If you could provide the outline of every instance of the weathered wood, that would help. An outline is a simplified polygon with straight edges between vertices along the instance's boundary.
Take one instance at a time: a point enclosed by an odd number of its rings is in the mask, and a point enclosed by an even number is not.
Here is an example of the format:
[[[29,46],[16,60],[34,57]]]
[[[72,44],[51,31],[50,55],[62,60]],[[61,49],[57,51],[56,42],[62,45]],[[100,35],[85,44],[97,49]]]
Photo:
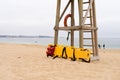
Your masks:
[[[89,9],[85,9],[82,11],[87,11]]]
[[[91,39],[90,40],[95,38],[82,38],[87,40]]]
[[[83,30],[84,33],[88,33],[92,31],[90,30]]]
[[[93,1],[94,0],[90,0],[90,2],[85,15],[84,17],[81,25],[85,25],[84,24],[87,18],[87,16],[91,8]]]
[[[92,18],[89,16],[85,17],[88,18]],[[85,18],[84,16],[83,18]]]
[[[98,41],[97,34],[97,30],[94,30],[95,43],[95,47],[96,53],[95,51],[94,56],[99,56],[98,51]],[[97,24],[96,21],[97,23],[96,18],[96,13],[95,4],[95,0],[94,0],[92,5],[93,9],[93,20],[94,24],[93,24],[97,29]]]
[[[57,0],[57,4],[56,15],[56,19],[55,28],[59,27],[59,22],[60,14],[60,10],[61,0]],[[55,31],[54,44],[58,44],[58,30],[55,30]]]
[[[82,5],[83,1],[84,0],[78,0],[78,5],[79,17],[79,26],[83,27],[80,25],[82,25],[83,19],[83,3]],[[83,48],[83,30],[81,28],[79,31],[79,47],[82,48]]]
[[[93,9],[91,5],[90,13],[90,17],[89,15],[90,19],[91,26],[93,26]],[[90,3],[90,0],[89,1]],[[93,4],[93,3],[92,2],[92,4]]]
[[[96,18],[95,4],[95,0],[88,0],[88,2],[86,2],[83,0],[78,0],[78,9],[79,21],[79,25],[77,26],[75,25],[74,16],[74,10],[75,6],[74,4],[74,0],[68,0],[68,2],[63,10],[62,14],[60,16],[60,10],[61,0],[57,0],[56,18],[55,28],[54,26],[55,33],[54,44],[58,44],[58,34],[59,30],[62,30],[71,32],[71,46],[74,46],[74,31],[79,31],[79,46],[80,48],[84,48],[89,47],[92,51],[90,52],[94,54],[92,54],[93,56],[94,57],[90,60],[99,59],[98,50],[98,44],[97,35],[97,31],[98,27],[97,29]],[[71,26],[60,26],[59,24],[63,17],[63,16],[67,10],[70,4],[71,2]],[[91,41],[91,44],[86,44],[85,45],[84,40],[87,41]],[[84,9],[84,5],[85,5],[88,4],[88,8],[86,9]],[[88,34],[90,36],[88,37],[87,35],[87,37],[84,35]],[[83,16],[83,12],[85,13]],[[90,22],[87,21],[89,20]]]
[[[75,26],[66,27],[62,27],[58,26],[60,27],[56,28],[58,30],[66,30],[64,31],[69,30],[79,30],[77,31],[82,30],[96,30],[98,29],[94,27],[84,26],[85,27]]]
[[[71,27],[74,27],[74,0],[71,0]],[[74,46],[74,31],[75,30],[71,29],[71,46]]]
[[[88,2],[83,2],[83,4],[86,4],[90,2]]]
[[[93,43],[92,48],[92,52],[93,54],[96,53],[95,46],[95,39],[94,35],[94,30],[91,30],[91,37],[94,38],[93,40],[92,38],[92,45]],[[93,25],[93,6],[91,6],[90,13],[90,21],[92,27]],[[90,3],[90,0],[89,1]],[[92,4],[93,4],[93,3],[92,2]]]
[[[82,46],[88,46],[86,47],[90,46],[88,47],[94,46],[91,44],[87,45],[89,44],[85,44]]]
[[[71,0],[69,0],[69,1],[66,6],[61,15],[59,20],[60,22],[64,14],[68,8],[70,4]]]

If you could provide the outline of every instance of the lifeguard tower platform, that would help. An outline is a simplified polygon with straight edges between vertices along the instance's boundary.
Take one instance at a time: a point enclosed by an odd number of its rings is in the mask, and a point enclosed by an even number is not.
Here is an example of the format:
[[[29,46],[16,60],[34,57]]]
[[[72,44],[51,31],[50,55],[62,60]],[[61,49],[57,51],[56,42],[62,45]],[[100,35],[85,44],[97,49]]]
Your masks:
[[[59,44],[58,41],[58,35],[60,30],[66,31],[70,31],[71,38],[70,41],[71,45],[69,46],[74,46],[74,32],[77,31],[79,32],[79,37],[78,35],[79,39],[78,39],[79,41],[79,48],[86,48],[91,50],[91,60],[99,60],[98,49],[98,45],[97,30],[98,30],[96,22],[96,13],[95,4],[95,0],[67,0],[67,2],[64,8],[62,7],[61,6],[64,0],[57,0],[56,16],[56,20],[54,29],[55,31],[54,44]],[[67,21],[66,21],[69,16],[71,19],[70,26],[66,25],[67,23]],[[77,9],[78,15],[75,15],[76,7],[79,9]],[[60,23],[61,21],[65,24],[62,26],[60,26]],[[89,45],[87,42],[87,44],[84,42],[89,41]],[[69,12],[71,13],[67,13],[67,10],[71,11]],[[78,23],[76,26],[75,22],[79,22]],[[78,19],[78,21],[74,21],[76,20],[77,17]],[[65,20],[64,18],[65,15],[65,18],[66,18]],[[62,21],[63,18],[64,20],[64,21]],[[66,15],[67,15],[66,17],[65,14]],[[61,11],[62,10],[64,11]]]

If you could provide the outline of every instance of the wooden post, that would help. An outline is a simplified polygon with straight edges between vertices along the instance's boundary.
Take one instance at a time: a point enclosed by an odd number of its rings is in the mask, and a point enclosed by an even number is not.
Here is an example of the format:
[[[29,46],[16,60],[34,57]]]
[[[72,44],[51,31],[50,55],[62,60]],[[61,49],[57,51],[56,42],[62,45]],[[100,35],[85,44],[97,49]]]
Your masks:
[[[83,0],[78,0],[78,7],[79,11],[78,9],[79,13],[79,26],[82,27],[83,15]],[[79,47],[82,48],[83,48],[83,30],[81,28],[79,31]]]
[[[56,13],[56,17],[55,30],[54,43],[54,44],[58,44],[58,32],[59,22],[60,14],[60,10],[61,0],[57,0],[57,6]]]
[[[91,30],[92,42],[92,51],[93,55],[95,52],[95,47],[94,44],[95,46],[94,34],[94,30]],[[93,25],[93,7],[91,5],[90,14],[90,19],[91,27],[95,27]],[[91,0],[88,1],[90,2]]]
[[[91,6],[90,13],[90,21],[92,27],[93,25],[93,11],[92,10],[93,8]],[[90,3],[90,0],[89,1]]]
[[[74,0],[71,0],[71,16],[72,14],[71,19],[71,26],[74,27]],[[71,30],[71,46],[74,46],[74,30]]]
[[[98,54],[98,42],[97,38],[98,40],[97,35],[97,30],[94,30],[95,43],[95,48],[96,52],[92,55],[96,56],[100,56]],[[94,27],[98,28],[97,27],[96,21],[97,23],[96,18],[96,13],[95,4],[95,0],[93,0],[93,5],[92,3],[93,11],[93,19],[94,25],[93,23]]]

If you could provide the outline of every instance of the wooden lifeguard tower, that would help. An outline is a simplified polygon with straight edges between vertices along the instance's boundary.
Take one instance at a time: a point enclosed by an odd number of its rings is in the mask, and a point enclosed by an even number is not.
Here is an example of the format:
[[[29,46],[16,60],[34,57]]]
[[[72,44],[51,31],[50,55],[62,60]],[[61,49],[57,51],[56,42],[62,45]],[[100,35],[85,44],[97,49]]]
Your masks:
[[[98,29],[96,23],[96,15],[95,4],[95,0],[68,0],[68,2],[66,4],[65,8],[64,8],[62,13],[61,11],[61,6],[62,0],[57,0],[56,18],[55,26],[54,29],[55,31],[54,44],[58,44],[58,35],[60,30],[69,31],[70,31],[71,37],[71,41],[70,39],[71,46],[74,46],[74,32],[77,31],[79,32],[79,48],[90,48],[91,52],[91,60],[99,60],[98,49],[97,31]],[[71,17],[71,26],[60,26],[60,23],[65,14],[69,7],[70,11]],[[79,24],[77,26],[75,23],[75,19],[76,17],[75,12],[76,4],[78,8],[78,18],[79,16],[78,20]],[[85,42],[88,41],[89,41],[89,44]],[[77,4],[76,3],[74,2],[77,2]],[[87,36],[85,35],[88,34]]]

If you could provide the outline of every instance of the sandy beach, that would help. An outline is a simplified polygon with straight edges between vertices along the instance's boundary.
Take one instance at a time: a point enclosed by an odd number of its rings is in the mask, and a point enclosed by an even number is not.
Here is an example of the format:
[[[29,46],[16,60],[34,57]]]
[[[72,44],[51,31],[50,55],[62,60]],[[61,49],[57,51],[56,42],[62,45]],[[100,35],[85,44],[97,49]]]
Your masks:
[[[100,57],[100,61],[96,61],[89,63],[82,62],[76,61],[72,61],[59,58],[54,59],[54,60],[51,58],[47,58],[46,55],[46,46],[36,45],[19,44],[1,43],[0,44],[0,80],[120,80],[120,49],[100,49],[99,51]]]

